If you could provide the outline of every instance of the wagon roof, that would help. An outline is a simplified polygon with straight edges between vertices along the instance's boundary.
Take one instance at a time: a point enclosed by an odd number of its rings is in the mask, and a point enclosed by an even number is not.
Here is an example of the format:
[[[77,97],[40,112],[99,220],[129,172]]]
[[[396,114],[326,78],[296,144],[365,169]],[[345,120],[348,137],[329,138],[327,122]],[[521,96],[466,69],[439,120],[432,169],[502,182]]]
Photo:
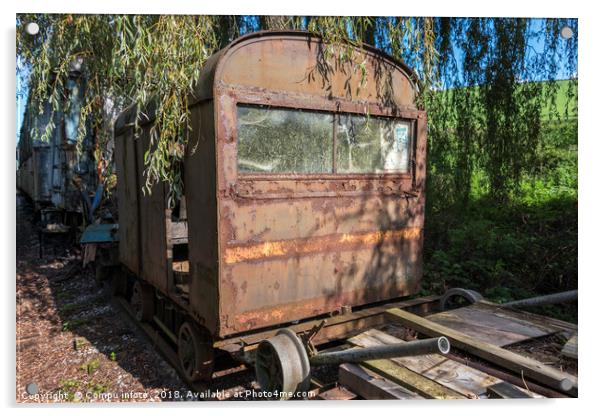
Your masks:
[[[243,45],[250,44],[259,40],[265,40],[276,41],[286,39],[304,39],[309,44],[313,43],[319,44],[323,41],[317,36],[307,31],[295,30],[289,30],[279,31],[258,31],[239,37],[222,49],[210,56],[204,64],[190,100],[191,104],[199,101],[213,98],[216,84],[221,80],[222,64],[231,53]],[[418,91],[418,78],[415,72],[403,62],[372,46],[364,44],[361,48],[356,46],[353,48],[388,64],[403,74],[410,82],[414,90]],[[115,128],[116,132],[133,123],[136,112],[136,105],[131,105],[118,116],[115,122]],[[152,99],[141,115],[140,124],[154,120],[156,108]]]

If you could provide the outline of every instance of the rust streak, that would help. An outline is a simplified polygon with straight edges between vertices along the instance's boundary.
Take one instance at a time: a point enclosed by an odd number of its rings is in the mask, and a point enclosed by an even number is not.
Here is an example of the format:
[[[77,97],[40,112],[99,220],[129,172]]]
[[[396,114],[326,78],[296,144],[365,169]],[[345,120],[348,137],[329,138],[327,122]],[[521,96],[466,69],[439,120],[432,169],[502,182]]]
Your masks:
[[[349,234],[338,234],[311,238],[264,242],[250,245],[242,245],[229,247],[225,250],[224,259],[225,263],[229,264],[252,260],[288,256],[295,254],[306,254],[329,251],[335,249],[345,250],[365,246],[373,246],[377,244],[390,242],[400,239],[409,240],[418,238],[421,234],[421,229],[417,227],[409,227],[401,229]]]

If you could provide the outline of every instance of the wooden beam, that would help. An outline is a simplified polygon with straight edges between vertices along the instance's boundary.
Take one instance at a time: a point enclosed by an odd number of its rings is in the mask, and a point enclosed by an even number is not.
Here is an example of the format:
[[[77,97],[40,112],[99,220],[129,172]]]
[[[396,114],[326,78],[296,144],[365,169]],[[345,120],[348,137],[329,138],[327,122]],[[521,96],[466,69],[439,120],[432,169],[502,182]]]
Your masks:
[[[425,355],[394,358],[390,359],[394,362],[457,392],[469,398],[485,397],[487,387],[501,382],[501,380],[483,372],[474,369],[440,354],[425,354]],[[378,330],[372,329],[348,340],[365,348],[375,346],[396,344],[404,341]]]
[[[534,360],[493,345],[469,337],[459,332],[400,309],[393,308],[386,312],[387,318],[428,336],[446,336],[450,341],[452,346],[470,353],[476,356],[546,385],[562,391],[568,391],[577,385],[577,378]]]
[[[487,393],[490,398],[503,399],[532,398],[534,396],[526,392],[507,382],[502,382],[491,386],[487,387]]]
[[[427,378],[413,372],[404,367],[399,366],[390,360],[383,359],[381,360],[373,360],[364,362],[363,365],[376,373],[426,398],[441,399],[464,399],[466,397]]]
[[[502,370],[498,368],[494,368],[490,363],[486,363],[480,360],[477,361],[468,359],[464,356],[457,355],[452,353],[448,353],[447,357],[453,360],[461,363],[465,365],[478,370],[514,385],[533,393],[536,398],[569,398],[571,396],[541,385],[529,379],[528,381],[521,377],[510,373],[506,370]]]
[[[352,400],[358,397],[356,394],[341,386],[337,386],[333,388],[320,393],[317,397],[318,400]]]
[[[339,383],[345,386],[358,395],[365,399],[374,400],[393,400],[424,399],[418,394],[388,380],[374,375],[368,370],[358,365],[352,364],[343,364],[339,366]]]

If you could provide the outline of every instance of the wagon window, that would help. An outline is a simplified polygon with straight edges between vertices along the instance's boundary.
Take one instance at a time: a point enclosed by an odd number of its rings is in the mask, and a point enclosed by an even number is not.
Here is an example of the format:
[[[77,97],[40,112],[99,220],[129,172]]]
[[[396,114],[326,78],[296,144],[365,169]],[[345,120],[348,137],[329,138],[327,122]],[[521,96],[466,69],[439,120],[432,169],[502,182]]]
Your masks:
[[[336,140],[336,159],[337,173],[368,173],[372,172],[379,173],[407,173],[409,169],[410,143],[410,127],[409,123],[394,119],[359,115],[343,114],[338,117]]]
[[[332,142],[334,118],[332,114],[320,112],[255,106],[239,105],[237,109],[238,123],[238,170],[244,172],[303,173],[331,173],[333,168],[332,153]]]

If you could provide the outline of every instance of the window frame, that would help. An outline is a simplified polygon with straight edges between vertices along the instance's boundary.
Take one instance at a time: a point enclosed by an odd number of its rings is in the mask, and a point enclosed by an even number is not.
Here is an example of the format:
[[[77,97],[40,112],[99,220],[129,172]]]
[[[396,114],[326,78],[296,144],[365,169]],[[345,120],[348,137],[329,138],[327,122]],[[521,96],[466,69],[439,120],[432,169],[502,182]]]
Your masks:
[[[319,108],[295,105],[295,106],[261,102],[241,101],[237,100],[234,104],[235,113],[234,134],[233,140],[236,145],[236,165],[237,177],[247,180],[286,180],[319,179],[323,180],[344,179],[411,179],[415,177],[416,159],[416,146],[417,142],[416,131],[417,118],[406,117],[388,114],[384,111],[368,112],[353,111],[349,109],[341,110],[337,108]],[[290,110],[296,110],[320,113],[330,113],[333,117],[331,140],[332,156],[332,171],[328,172],[308,173],[280,172],[251,172],[239,170],[238,165],[238,105]],[[409,159],[407,172],[380,172],[338,173],[337,168],[337,127],[341,116],[347,114],[368,117],[379,117],[403,122],[409,124]]]

